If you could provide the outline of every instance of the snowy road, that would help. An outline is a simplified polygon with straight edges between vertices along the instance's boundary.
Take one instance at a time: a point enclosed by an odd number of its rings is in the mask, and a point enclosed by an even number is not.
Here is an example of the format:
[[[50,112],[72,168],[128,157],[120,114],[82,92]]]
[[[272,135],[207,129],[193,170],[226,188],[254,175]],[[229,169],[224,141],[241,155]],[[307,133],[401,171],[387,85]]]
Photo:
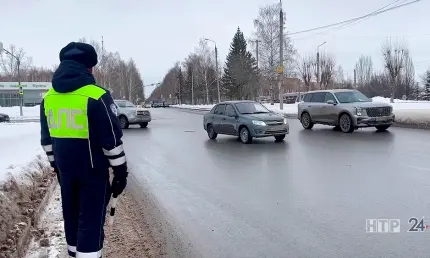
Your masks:
[[[430,217],[430,132],[421,130],[398,128],[392,128],[387,133],[375,133],[373,129],[365,129],[349,134],[332,131],[330,127],[317,126],[311,131],[304,131],[297,120],[290,120],[291,132],[284,143],[274,143],[272,138],[255,140],[253,145],[240,144],[235,137],[219,136],[217,141],[209,141],[202,127],[202,115],[197,112],[190,112],[173,109],[150,109],[154,119],[146,129],[134,128],[125,131],[124,139],[131,170],[140,185],[147,185],[179,229],[203,257],[427,257],[430,252],[430,232],[418,233],[405,233],[410,228],[409,217]],[[374,218],[401,219],[401,234],[367,234],[365,220]]]

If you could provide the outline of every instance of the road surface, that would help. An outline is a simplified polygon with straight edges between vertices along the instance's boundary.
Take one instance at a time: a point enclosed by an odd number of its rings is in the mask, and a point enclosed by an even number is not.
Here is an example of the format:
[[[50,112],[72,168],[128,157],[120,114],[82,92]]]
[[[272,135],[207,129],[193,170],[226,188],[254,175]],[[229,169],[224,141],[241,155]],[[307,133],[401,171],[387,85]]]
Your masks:
[[[430,132],[416,129],[390,128],[389,132],[377,133],[372,129],[365,129],[349,134],[333,131],[331,127],[315,126],[313,130],[304,130],[296,119],[290,120],[290,134],[283,143],[275,143],[273,138],[257,139],[250,145],[241,144],[235,137],[219,136],[216,141],[209,140],[203,128],[201,112],[171,109],[151,109],[153,120],[146,129],[134,128],[125,131],[124,141],[131,171],[141,185],[148,185],[169,218],[176,223],[177,229],[187,236],[186,241],[195,248],[199,257],[319,257],[430,257],[430,229],[422,233],[406,233],[411,226],[408,222],[410,217],[430,217]],[[366,219],[401,219],[400,234],[366,233]]]

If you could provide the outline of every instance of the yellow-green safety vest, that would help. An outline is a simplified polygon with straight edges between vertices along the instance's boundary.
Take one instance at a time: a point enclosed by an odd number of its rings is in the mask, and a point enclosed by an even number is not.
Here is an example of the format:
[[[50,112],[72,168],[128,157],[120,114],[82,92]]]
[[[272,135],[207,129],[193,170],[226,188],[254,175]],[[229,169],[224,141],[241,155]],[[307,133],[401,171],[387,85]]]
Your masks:
[[[89,99],[93,99],[97,100],[101,98],[101,96],[107,92],[103,89],[94,85],[87,85],[72,92],[64,93],[58,93],[52,88],[47,92],[44,98],[44,109],[49,129],[50,136],[54,138],[69,138],[88,139],[89,137],[88,119],[87,108]]]

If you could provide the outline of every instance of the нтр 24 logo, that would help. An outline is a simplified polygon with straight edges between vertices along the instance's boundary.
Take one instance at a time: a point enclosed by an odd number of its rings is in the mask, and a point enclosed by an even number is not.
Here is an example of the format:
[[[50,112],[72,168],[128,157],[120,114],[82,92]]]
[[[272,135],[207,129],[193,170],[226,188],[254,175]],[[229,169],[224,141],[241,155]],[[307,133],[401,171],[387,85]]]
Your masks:
[[[366,233],[400,233],[400,219],[366,219]],[[419,219],[415,217],[411,217],[408,221],[409,226],[407,232],[423,232],[429,228],[429,224],[426,224],[423,217]]]
[[[410,225],[410,227],[407,232],[423,232],[430,226],[426,224],[424,222],[424,217],[420,219],[414,218],[416,217],[411,217],[408,221],[408,222]]]

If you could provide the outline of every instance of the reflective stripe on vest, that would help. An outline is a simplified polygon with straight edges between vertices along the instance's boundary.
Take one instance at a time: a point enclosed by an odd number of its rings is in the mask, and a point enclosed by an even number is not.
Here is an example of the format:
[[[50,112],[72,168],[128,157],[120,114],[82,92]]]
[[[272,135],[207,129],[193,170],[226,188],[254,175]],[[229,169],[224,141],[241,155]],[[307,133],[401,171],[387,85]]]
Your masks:
[[[94,85],[88,85],[68,93],[58,93],[52,88],[47,92],[44,98],[44,107],[50,134],[51,137],[58,138],[71,138],[88,139],[89,137],[87,110],[88,101],[90,98],[98,100],[106,91],[101,88]]]

